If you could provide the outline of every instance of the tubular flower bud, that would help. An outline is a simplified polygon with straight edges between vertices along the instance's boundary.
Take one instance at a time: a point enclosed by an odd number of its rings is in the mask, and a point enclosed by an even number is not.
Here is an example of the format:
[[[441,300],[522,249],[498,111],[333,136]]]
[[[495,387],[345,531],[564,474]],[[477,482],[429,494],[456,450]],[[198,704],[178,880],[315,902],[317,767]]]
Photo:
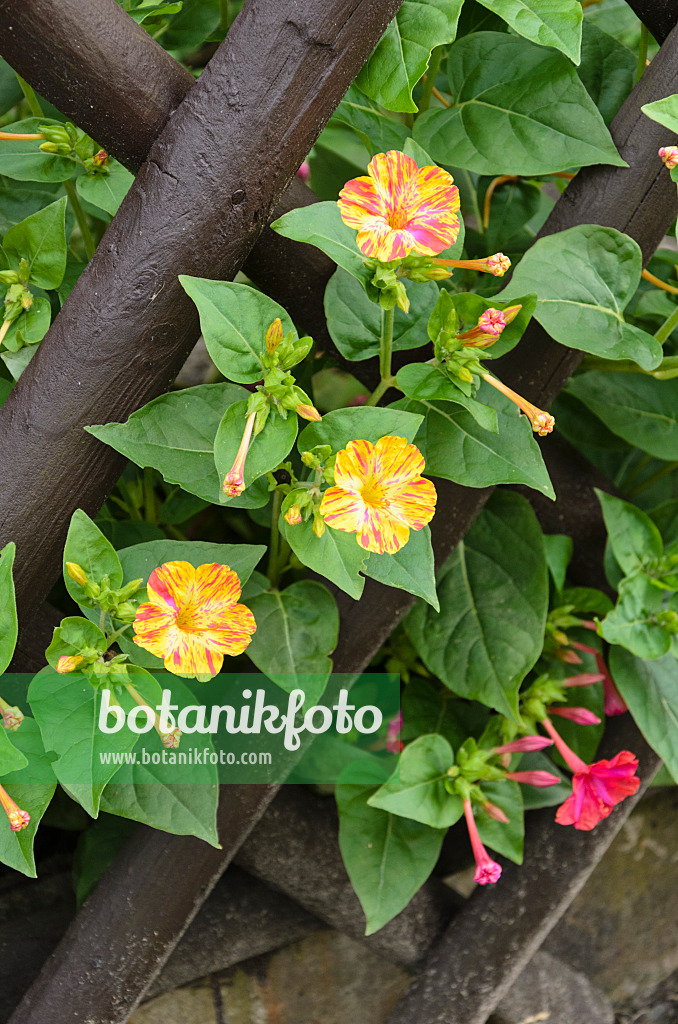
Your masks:
[[[4,132],[0,132],[0,141],[33,141],[42,140],[46,137],[42,134],[32,133],[27,134],[25,133],[11,133],[2,131]]]
[[[2,720],[4,728],[8,731],[16,731],[20,726],[24,718],[23,712],[16,706],[11,706],[0,697],[0,711],[2,715]]]
[[[502,253],[498,253],[483,259],[469,260],[445,260],[435,259],[431,262],[441,265],[462,269],[468,269],[491,274],[494,276],[501,277],[507,272],[511,265],[510,260]]]
[[[285,521],[290,525],[297,525],[302,522],[301,510],[298,505],[292,505],[284,515]]]
[[[601,720],[597,715],[585,708],[581,707],[564,707],[562,708],[554,707],[549,708],[550,714],[555,715],[574,722],[580,725],[591,725],[600,724]]]
[[[488,347],[494,343],[506,326],[506,322],[503,312],[494,308],[488,308],[479,318],[476,326],[456,336],[467,345],[482,348]]]
[[[283,332],[281,318],[276,318],[265,332],[265,337],[266,349],[269,354],[273,354],[278,347],[282,343],[283,337]]]
[[[402,729],[403,720],[401,710],[397,715],[392,718],[388,724],[386,742],[386,748],[390,753],[397,754],[405,748],[400,738],[400,734]]]
[[[307,404],[300,404],[296,406],[296,413],[304,419],[313,422],[319,422],[322,418],[318,411],[314,406]]]
[[[180,730],[176,728],[164,733],[159,730],[158,731],[163,747],[170,749],[177,749],[179,746],[182,734]]]
[[[537,735],[531,735],[523,737],[511,742],[494,748],[494,754],[499,754],[523,752],[533,752],[540,751],[552,745],[553,740]]]
[[[79,564],[72,562],[66,562],[66,569],[69,577],[81,586],[85,586],[88,581],[88,579],[83,569]]]
[[[484,812],[491,818],[503,824],[509,823],[509,819],[502,809],[495,804],[489,801],[482,805]]]
[[[80,664],[85,660],[81,655],[74,655],[72,656],[60,656],[57,662],[56,671],[60,674],[66,674],[75,671]]]
[[[494,884],[500,879],[502,867],[491,859],[480,839],[474,817],[470,799],[464,799],[463,804],[465,817],[476,865],[474,876],[474,881],[481,885]]]
[[[628,709],[627,705],[619,691],[610,673],[600,652],[596,652],[595,659],[603,682],[604,702],[604,711],[606,716],[610,717],[625,713]]]
[[[658,150],[658,154],[665,166],[670,170],[678,166],[678,147],[674,146],[668,146],[666,147],[662,147]]]
[[[309,163],[304,160],[297,170],[296,175],[302,182],[306,183],[310,180],[311,172]]]
[[[482,378],[513,401],[530,420],[533,430],[541,436],[545,436],[551,432],[555,424],[555,420],[553,416],[535,406],[523,398],[496,378],[485,372]]]
[[[154,718],[154,727],[162,743],[163,747],[171,749],[178,748],[182,732],[176,727],[171,728],[167,731],[163,731],[159,715],[154,710],[131,683],[127,683],[126,689],[135,702],[142,707],[148,708],[153,712]]]
[[[109,155],[105,150],[101,149],[93,156],[92,161],[93,166],[98,167],[102,167],[106,165],[109,161]]]
[[[572,687],[592,685],[603,680],[604,676],[599,673],[581,673],[561,680],[560,685],[564,687]]]
[[[0,786],[0,802],[9,820],[11,830],[17,832],[22,830],[27,827],[30,821],[30,815],[19,807],[2,786]]]
[[[253,412],[248,416],[242,439],[232,467],[225,477],[222,487],[223,492],[232,497],[240,495],[245,490],[244,475],[244,467],[247,454],[257,413]]]
[[[543,788],[558,784],[562,781],[557,775],[543,770],[535,770],[531,771],[519,771],[506,773],[507,779],[538,788]]]
[[[321,515],[315,515],[312,528],[315,536],[321,538],[325,532],[326,526],[325,522]]]

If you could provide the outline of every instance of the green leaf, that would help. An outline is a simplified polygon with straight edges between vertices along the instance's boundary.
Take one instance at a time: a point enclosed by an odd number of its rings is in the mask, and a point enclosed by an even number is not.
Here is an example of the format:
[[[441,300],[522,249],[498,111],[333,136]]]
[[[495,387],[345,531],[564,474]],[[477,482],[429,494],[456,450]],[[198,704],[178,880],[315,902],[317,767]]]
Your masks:
[[[542,46],[555,47],[577,64],[580,60],[583,15],[581,5],[577,0],[478,0],[482,5],[505,20],[518,34]]]
[[[658,458],[671,461],[678,459],[678,380],[659,381],[647,375],[594,371],[575,376],[566,389],[594,412],[614,434]]]
[[[489,717],[489,711],[479,703],[456,699],[449,690],[422,678],[414,678],[406,685],[402,698],[402,708],[403,726],[401,735],[403,742],[428,733],[439,733],[446,738],[454,750],[460,747],[469,736],[478,737],[483,732]]]
[[[171,755],[186,754],[189,749],[201,751],[214,749],[209,735],[201,735],[197,744],[190,748],[191,736],[183,737],[178,751],[168,751],[163,759],[163,745],[154,730],[143,736],[143,747],[152,756],[159,755],[159,763],[142,764],[139,755],[134,763],[121,766],[104,790],[101,799],[101,809],[105,812],[144,823],[154,828],[177,835],[193,835],[219,849],[219,840],[216,827],[216,815],[219,791],[217,766],[213,764],[181,764],[181,772],[182,783],[176,783],[178,758],[173,764]],[[165,676],[162,687],[171,689],[174,703],[184,707],[195,703],[195,698],[189,688],[174,676],[169,680]],[[135,684],[149,703],[156,704],[162,689],[156,680],[146,675],[146,690],[135,680]],[[128,695],[124,694],[121,703],[133,706]]]
[[[369,96],[388,109],[401,112],[416,111],[417,107],[412,98],[412,90],[427,69],[431,52],[435,46],[452,42],[455,38],[458,20],[463,0],[404,0],[396,16],[358,76],[357,85]]]
[[[402,150],[409,133],[405,125],[385,115],[380,107],[354,84],[350,88],[332,116],[332,120],[348,125],[355,131],[371,155],[392,150]]]
[[[129,15],[139,24],[142,24],[146,19],[162,17],[175,14],[181,11],[183,6],[183,2],[175,2],[173,3],[167,3],[146,5],[141,4],[134,10],[128,11]]]
[[[588,19],[584,19],[581,58],[577,72],[588,93],[598,107],[605,124],[609,124],[634,86],[637,63],[637,59],[634,53],[611,36],[600,29]]]
[[[601,628],[602,636],[611,644],[621,645],[639,657],[649,660],[658,659],[669,652],[671,645],[671,634],[654,620],[655,613],[659,610],[663,599],[663,591],[652,584],[645,575],[637,575],[621,581],[619,588],[619,598],[616,606],[603,620]]]
[[[421,414],[426,418],[414,440],[425,459],[428,473],[471,487],[483,487],[503,483],[523,483],[551,497],[555,497],[542,456],[527,418],[519,414],[514,404],[488,384],[482,383],[477,396],[482,403],[494,407],[497,413],[499,430],[496,435],[480,427],[469,412],[443,402],[418,402],[408,399],[397,402],[391,408],[404,409]]]
[[[421,598],[437,610],[439,606],[436,591],[434,569],[434,560],[429,527],[425,526],[421,531],[411,530],[407,543],[395,554],[387,554],[369,553],[363,571],[365,575],[389,586],[404,590]]]
[[[356,232],[344,224],[336,202],[326,201],[295,209],[290,211],[269,226],[283,236],[294,240],[311,244],[325,252],[335,263],[361,282],[371,299],[378,300],[378,292],[371,283],[373,272],[364,262],[365,258],[356,246]]]
[[[469,329],[475,326],[481,314],[490,307],[503,311],[512,306],[521,305],[521,309],[513,321],[506,326],[497,340],[483,352],[485,358],[499,358],[516,347],[535,312],[538,296],[534,294],[523,295],[504,301],[495,296],[490,299],[470,292],[461,293],[450,293],[450,298],[460,322],[460,330]]]
[[[40,342],[49,329],[51,322],[51,308],[48,298],[36,297],[31,307],[20,314],[11,324],[3,340],[3,344],[7,350],[14,352],[19,351],[23,346],[36,344]]]
[[[26,762],[25,766],[2,777],[2,784],[12,799],[30,816],[29,826],[18,832],[12,832],[6,819],[0,822],[0,862],[32,878],[36,877],[33,849],[34,838],[41,820],[53,796],[57,782],[49,760],[45,754],[39,728],[33,719],[25,718],[16,734],[13,734],[13,740]]]
[[[76,181],[76,188],[81,198],[95,206],[114,216],[134,181],[134,176],[119,161],[111,160],[106,166],[106,173],[84,174],[79,176]]]
[[[336,646],[339,626],[339,613],[334,598],[323,584],[307,580],[294,583],[283,591],[275,589],[251,598],[249,604],[258,628],[247,649],[247,653],[256,667],[284,690],[288,692],[300,685],[305,689],[308,705],[313,705],[322,695],[332,670],[332,662],[329,656]]]
[[[366,407],[339,409],[324,415],[321,421],[310,423],[299,435],[297,446],[300,454],[318,445],[330,445],[335,452],[345,448],[349,441],[360,439],[374,444],[383,436],[397,436],[406,438],[408,442],[412,442],[422,422],[421,416],[394,408]]]
[[[636,723],[651,747],[659,754],[674,777],[678,777],[678,661],[669,655],[650,662],[642,660],[618,647],[611,649],[609,665],[612,676]]]
[[[76,171],[76,165],[73,159],[46,153],[40,150],[41,141],[23,141],[3,142],[0,147],[0,174],[20,181],[53,182],[62,182],[72,178]],[[44,117],[30,117],[3,127],[3,130],[16,134],[39,134],[41,125],[60,125],[61,122]]]
[[[454,824],[464,814],[461,797],[447,793],[445,786],[447,771],[454,762],[454,752],[445,738],[437,734],[423,735],[406,746],[400,756],[399,764],[390,778],[368,800],[368,805],[424,824],[436,829],[444,829]]]
[[[12,659],[18,636],[18,624],[13,576],[12,572],[16,550],[15,544],[11,541],[0,552],[0,675],[5,672]]]
[[[294,325],[285,310],[265,294],[245,285],[179,275],[179,280],[185,290],[198,307],[202,331],[209,354],[220,372],[229,379],[241,383],[252,383],[261,379],[264,373],[260,356],[265,347],[265,332],[276,318],[281,318],[284,336],[291,330],[296,336]]]
[[[356,600],[360,598],[364,587],[364,579],[360,573],[369,554],[358,543],[354,534],[326,527],[322,537],[318,538],[313,532],[311,520],[290,526],[281,515],[280,522],[280,531],[300,561],[310,569],[330,580]]]
[[[100,754],[108,752],[124,753],[132,751],[139,737],[125,725],[118,733],[105,734],[98,729],[101,690],[93,688],[83,676],[76,674],[60,675],[48,667],[37,674],[29,685],[28,700],[40,728],[46,751],[55,751],[58,756],[52,767],[57,778],[69,795],[84,807],[92,817],[97,817],[102,792],[110,779],[119,769],[119,765],[102,763]]]
[[[67,589],[73,600],[82,607],[91,608],[98,607],[91,598],[87,596],[82,586],[70,578],[66,569],[66,562],[75,563],[81,567],[90,580],[100,583],[106,574],[109,578],[110,586],[114,589],[122,586],[123,574],[119,558],[115,550],[99,529],[83,510],[76,509],[72,516],[64,550],[63,563],[63,574]]]
[[[638,287],[642,266],[641,250],[634,240],[615,229],[593,225],[581,225],[537,240],[518,265],[509,284],[500,295],[501,299],[533,291],[539,294],[534,316],[552,337],[561,344],[609,359],[633,359],[645,370],[655,368],[662,360],[662,347],[651,335],[624,321],[623,311]]]
[[[413,135],[437,162],[493,176],[499,174],[544,175],[568,168],[602,163],[626,166],[616,149],[599,112],[566,57],[535,45],[522,38],[503,33],[479,32],[458,40],[451,48],[447,64],[453,104],[451,108],[429,110],[417,119]]]
[[[156,468],[168,483],[179,484],[184,490],[214,504],[221,504],[221,481],[214,462],[214,445],[216,434],[226,409],[247,396],[245,389],[230,383],[201,385],[161,396],[131,415],[125,424],[112,423],[84,428],[140,466]],[[243,494],[237,501],[246,500]]]
[[[15,746],[13,741],[16,737],[16,732],[12,732],[12,739],[10,739],[8,732],[5,728],[0,728],[0,777],[23,768],[28,764],[28,760],[19,749]]]
[[[349,360],[361,361],[379,355],[382,311],[380,305],[370,300],[358,281],[339,267],[329,281],[325,291],[324,304],[328,330],[337,349]],[[430,312],[438,297],[438,287],[434,282],[414,283],[404,280],[410,301],[410,308],[407,314],[396,308],[395,312],[393,350],[397,351],[416,348],[429,344],[427,325]]]
[[[601,505],[607,531],[615,558],[626,575],[634,574],[649,562],[661,556],[663,549],[662,537],[659,530],[646,513],[627,502],[596,489],[596,494]]]
[[[642,112],[647,116],[665,127],[670,131],[674,133],[678,133],[678,94],[674,94],[653,102],[646,104],[641,107]]]
[[[60,626],[55,628],[52,639],[45,653],[48,664],[55,668],[60,657],[78,655],[83,648],[90,647],[104,653],[107,647],[105,635],[98,625],[86,618],[79,616],[70,616],[62,619]]]
[[[466,409],[483,429],[496,434],[498,430],[497,412],[494,408],[485,405],[468,396],[448,377],[439,368],[422,363],[412,363],[402,368],[397,375],[397,385],[407,398],[417,401],[426,401],[445,400]]]
[[[573,551],[573,543],[570,537],[563,535],[544,535],[543,539],[545,554],[549,571],[554,583],[556,591],[560,593],[564,588],[567,570]]]
[[[524,823],[523,804],[521,788],[517,782],[509,781],[492,783],[483,782],[481,788],[486,797],[503,811],[509,819],[508,823],[499,822],[492,818],[479,806],[474,806],[473,811],[481,841],[497,853],[504,856],[518,864],[522,864],[523,856]]]
[[[368,801],[387,774],[376,761],[360,766],[349,765],[342,773],[335,791],[339,817],[339,843],[346,870],[366,916],[366,935],[373,934],[386,924],[406,906],[431,873],[438,858],[445,833],[445,829],[435,829],[368,805]],[[367,772],[373,776],[374,785],[354,784],[354,778],[364,781]]]
[[[285,420],[275,411],[271,411],[262,432],[253,437],[248,452],[244,469],[244,477],[246,488],[269,471],[273,470],[286,458],[293,446],[297,435],[297,414],[290,411]],[[241,442],[247,418],[247,400],[234,403],[227,409],[219,426],[214,442],[214,457],[219,481],[223,480],[232,467]],[[233,502],[220,490],[223,505]]]
[[[106,870],[133,832],[134,824],[107,814],[100,814],[99,818],[81,834],[75,852],[73,866],[73,878],[77,903],[79,908],[96,886]]]
[[[3,240],[3,247],[11,268],[18,270],[21,258],[28,260],[31,284],[47,289],[55,289],[60,285],[66,269],[67,245],[65,230],[65,217],[67,200],[65,196],[22,221],[7,232]]]
[[[538,659],[542,651],[548,601],[548,579],[541,532],[535,516],[526,500],[507,490],[494,494],[466,536],[445,563],[438,576],[439,615],[419,602],[405,619],[406,632],[428,669],[458,696],[476,700],[510,717],[517,716],[518,691],[522,681]]]

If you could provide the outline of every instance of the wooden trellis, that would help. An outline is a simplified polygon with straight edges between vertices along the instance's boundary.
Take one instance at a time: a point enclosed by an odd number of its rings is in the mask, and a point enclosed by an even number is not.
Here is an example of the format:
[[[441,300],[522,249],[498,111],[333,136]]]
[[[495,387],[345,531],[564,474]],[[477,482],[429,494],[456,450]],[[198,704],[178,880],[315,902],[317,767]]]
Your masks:
[[[81,430],[88,423],[123,419],[168,387],[199,333],[194,309],[176,282],[179,273],[230,279],[241,267],[288,309],[297,323],[328,347],[321,296],[333,265],[320,252],[282,239],[265,228],[276,202],[289,207],[314,200],[299,182],[282,192],[397,8],[400,0],[250,0],[197,83],[111,0],[0,0],[0,52],[35,88],[132,170],[139,172],[135,184],[36,355],[0,412],[0,443],[3,453],[0,538],[18,543],[17,594],[22,629],[39,614],[41,602],[59,572],[66,528],[75,507],[95,515],[120,473],[122,460]],[[266,814],[277,787],[223,787],[218,824],[224,850],[216,851],[197,840],[138,829],[80,913],[12,1018],[14,1024],[61,1024],[66,1020],[123,1024],[155,978],[219,877],[233,858],[249,871],[280,888],[324,920],[356,936],[362,928],[358,902],[347,892],[332,822],[317,830],[314,801],[283,792]],[[396,961],[413,965],[429,955],[416,981],[390,1019],[390,1024],[482,1024],[582,886],[635,802],[629,799],[591,835],[553,828],[551,811],[530,815],[524,868],[507,867],[501,888],[481,891],[455,916],[434,879],[398,919],[369,941]],[[656,151],[669,134],[640,113],[641,104],[678,91],[678,29],[673,31],[610,128],[629,169],[601,167],[582,170],[555,206],[542,235],[592,221],[632,234],[648,261],[676,213],[675,187],[657,166]],[[361,602],[340,598],[341,628],[334,669],[343,673],[363,669],[412,603],[411,597],[368,580]],[[579,362],[580,354],[556,344],[536,323],[502,364],[502,377],[540,404],[547,406]],[[601,519],[590,503],[581,511],[581,459],[548,440],[544,454],[557,471],[558,513],[585,557],[578,582],[596,582],[602,555]],[[468,529],[490,493],[438,480],[440,501],[432,530],[437,561],[441,563]],[[638,750],[645,785],[658,762],[628,719],[611,724],[602,755],[621,744]],[[678,0],[636,0],[632,5],[660,41],[678,20]],[[290,841],[305,828],[317,845],[303,850],[311,881],[299,884],[301,845]],[[500,925],[511,918],[510,936]]]

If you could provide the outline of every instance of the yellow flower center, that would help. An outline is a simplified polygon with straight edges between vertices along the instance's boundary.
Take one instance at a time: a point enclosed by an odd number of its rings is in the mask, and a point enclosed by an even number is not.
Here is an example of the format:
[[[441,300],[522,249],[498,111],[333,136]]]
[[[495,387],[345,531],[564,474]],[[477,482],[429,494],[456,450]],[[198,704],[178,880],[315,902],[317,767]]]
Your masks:
[[[389,500],[385,496],[384,489],[380,481],[377,477],[368,477],[361,489],[361,497],[364,503],[372,508],[381,509],[387,509],[390,504]]]

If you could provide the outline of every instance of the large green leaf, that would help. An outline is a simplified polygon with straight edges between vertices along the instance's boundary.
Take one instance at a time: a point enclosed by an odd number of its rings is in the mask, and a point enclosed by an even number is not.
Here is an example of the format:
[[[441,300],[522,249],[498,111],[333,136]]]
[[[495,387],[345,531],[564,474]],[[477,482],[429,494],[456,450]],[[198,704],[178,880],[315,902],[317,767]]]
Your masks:
[[[202,385],[161,396],[131,415],[125,424],[112,423],[87,427],[89,432],[139,465],[157,469],[168,483],[179,484],[184,490],[214,504],[220,504],[223,494],[214,458],[215,438],[226,409],[248,395],[242,387],[228,383]],[[257,507],[266,503],[268,495],[253,488],[245,492],[238,498],[229,499],[228,503],[237,507]]]
[[[445,402],[419,402],[407,399],[397,402],[390,408],[403,409],[422,414],[425,418],[415,440],[425,459],[428,473],[471,487],[483,487],[503,483],[523,483],[551,497],[555,496],[540,452],[527,417],[520,415],[512,402],[485,382],[478,391],[477,400],[497,410],[499,432],[495,434],[481,428],[469,412]]]
[[[419,531],[411,530],[407,543],[396,554],[386,554],[370,553],[363,570],[365,575],[389,586],[401,589],[423,599],[437,610],[439,606],[435,586],[434,561],[430,535],[430,530],[427,526]]]
[[[602,509],[608,535],[615,558],[626,575],[636,572],[649,562],[659,557],[664,549],[660,531],[646,513],[629,503],[599,490],[595,490]]]
[[[428,402],[441,401],[450,402],[467,410],[483,430],[498,433],[497,413],[493,407],[482,404],[464,393],[459,386],[437,367],[424,363],[412,363],[403,367],[397,374],[397,386],[409,399]]]
[[[482,5],[505,20],[516,32],[535,43],[556,48],[562,52],[576,64],[579,63],[581,46],[583,13],[579,0],[478,0]]]
[[[437,734],[423,735],[406,746],[392,775],[368,800],[369,806],[379,808],[390,813],[422,823],[436,829],[444,829],[454,824],[464,814],[461,797],[449,793],[445,787],[447,772],[454,762],[454,752],[445,738]]]
[[[107,173],[86,174],[80,175],[76,181],[76,187],[79,194],[85,201],[113,216],[117,211],[130,188],[134,180],[134,176],[119,162],[112,160],[107,166]]]
[[[355,131],[371,155],[392,150],[402,150],[405,142],[409,135],[409,130],[400,122],[385,115],[383,109],[353,84],[333,114],[332,119],[348,125]]]
[[[535,516],[526,500],[509,491],[496,492],[467,535],[444,564],[438,576],[439,614],[419,601],[405,620],[406,631],[426,666],[458,696],[478,700],[508,716],[516,716],[519,685],[541,655],[548,602],[548,577],[541,532]]]
[[[644,105],[640,108],[648,117],[664,126],[670,131],[674,133],[678,133],[678,94],[672,94],[672,95]]]
[[[241,383],[252,383],[263,378],[264,373],[260,357],[265,347],[265,332],[276,318],[281,318],[284,335],[291,331],[296,333],[293,323],[285,310],[266,295],[246,285],[179,275],[180,282],[199,310],[201,328],[209,354],[222,374],[231,380]]]
[[[534,316],[555,340],[564,345],[610,359],[633,359],[644,369],[652,369],[662,361],[662,347],[651,335],[624,321],[623,311],[638,287],[642,266],[641,250],[634,240],[613,228],[590,225],[581,225],[537,240],[518,265],[509,284],[499,296],[503,300],[528,292],[537,292],[538,298]]]
[[[678,380],[658,381],[648,375],[591,371],[575,377],[568,385],[567,391],[574,395],[599,417],[612,432],[637,447],[660,459],[678,460]]]
[[[13,577],[12,573],[16,549],[14,543],[10,541],[0,552],[0,675],[6,670],[13,656],[18,634],[18,624]]]
[[[358,544],[355,534],[326,527],[322,537],[318,538],[314,533],[311,520],[290,526],[281,515],[280,522],[281,532],[300,561],[310,569],[330,580],[356,600],[360,598],[364,587],[364,577],[360,575],[369,554]]]
[[[100,756],[103,752],[122,754],[132,751],[139,737],[125,725],[116,733],[105,734],[99,730],[98,723],[102,690],[93,688],[82,675],[74,674],[61,675],[48,667],[37,674],[29,685],[28,700],[40,728],[45,749],[56,753],[58,757],[53,764],[54,773],[66,791],[93,817],[97,817],[102,791],[120,766],[114,763],[104,763]]]
[[[637,59],[634,53],[610,35],[600,29],[588,19],[585,19],[583,29],[581,59],[577,72],[588,93],[596,104],[606,124],[609,124],[634,86],[637,63]]]
[[[9,731],[3,727],[0,730],[0,777],[25,767],[28,762],[26,758],[13,742],[16,738],[17,732],[11,732],[11,740]]]
[[[504,782],[489,783],[484,782],[481,787],[486,797],[503,811],[509,819],[508,823],[498,822],[485,812],[481,807],[475,806],[473,810],[481,841],[497,853],[506,857],[518,864],[522,864],[523,854],[524,820],[522,792],[518,783],[509,780]]]
[[[412,443],[422,422],[421,416],[397,408],[361,407],[362,408],[338,409],[324,415],[321,421],[309,424],[300,434],[297,442],[298,450],[302,453],[318,445],[330,445],[335,452],[345,448],[349,441],[360,439],[375,443],[384,436],[394,436],[403,437]]]
[[[121,586],[123,578],[122,568],[116,551],[97,526],[82,509],[76,509],[72,516],[64,549],[63,564],[64,579],[69,593],[76,603],[87,608],[96,608],[94,601],[86,595],[83,587],[69,576],[66,567],[66,562],[75,563],[80,566],[91,581],[100,583],[106,574],[113,589]]]
[[[640,574],[624,580],[620,583],[618,601],[614,609],[608,613],[602,623],[601,630],[602,636],[611,644],[621,645],[640,658],[654,660],[662,657],[670,651],[672,638],[669,632],[657,622],[655,617],[662,604],[664,591],[652,584],[646,576]]]
[[[18,270],[21,259],[25,258],[28,262],[31,283],[41,288],[54,289],[60,285],[66,269],[67,245],[65,230],[66,196],[62,198],[28,217],[12,228],[4,235],[3,248],[11,268]]]
[[[376,932],[401,911],[429,876],[438,858],[445,832],[370,806],[367,801],[385,780],[386,772],[376,761],[358,765],[350,765],[343,771],[335,791],[339,817],[339,840],[343,861],[366,917],[366,935]],[[368,774],[373,777],[373,785],[366,784]]]
[[[25,718],[18,732],[13,735],[13,742],[24,757],[25,765],[21,768],[3,776],[1,782],[11,798],[30,815],[29,826],[18,832],[12,832],[6,819],[0,820],[0,862],[32,878],[36,877],[33,843],[40,821],[52,798],[57,782],[49,760],[45,753],[39,728],[33,719]]]
[[[480,32],[460,39],[452,46],[448,59],[448,69],[453,105],[448,109],[429,110],[417,119],[413,136],[437,162],[493,176],[498,174],[543,175],[572,167],[602,163],[627,166],[617,152],[600,114],[566,57],[535,45],[517,36],[492,32]]]
[[[0,144],[0,174],[20,181],[53,182],[63,182],[73,177],[77,168],[73,159],[43,152],[40,148],[40,141],[22,141],[4,142]],[[61,123],[44,117],[30,117],[3,127],[3,130],[16,134],[39,134],[41,125],[57,125]]]
[[[325,293],[324,304],[329,334],[340,352],[348,359],[358,361],[378,355],[380,342],[382,313],[381,306],[371,301],[357,280],[339,267],[328,283]],[[406,281],[405,285],[410,301],[410,308],[407,314],[396,308],[395,312],[393,346],[394,351],[416,348],[430,343],[427,331],[428,317],[438,297],[438,287],[434,282],[414,283]]]
[[[283,462],[292,448],[297,435],[298,422],[296,412],[289,411],[285,420],[276,411],[271,411],[263,430],[251,440],[244,468],[244,480],[247,487]],[[232,467],[240,445],[247,418],[247,400],[242,400],[230,406],[225,413],[217,431],[214,441],[214,456],[219,481],[223,480]],[[219,490],[224,503],[230,503],[230,499]]]
[[[378,299],[378,293],[370,282],[374,272],[364,263],[365,259],[356,245],[356,232],[344,224],[336,202],[326,201],[291,210],[269,226],[283,236],[294,240],[311,244],[325,252],[335,263],[361,282],[368,294],[374,299]]]
[[[613,647],[610,653],[609,667],[615,682],[635,721],[647,741],[663,760],[674,778],[678,780],[678,661],[670,655],[650,662],[641,659],[618,647]]]
[[[193,835],[219,848],[219,841],[216,826],[216,815],[219,791],[217,766],[210,763],[182,763],[178,757],[181,753],[213,751],[210,736],[201,734],[197,743],[189,734],[182,737],[179,750],[163,753],[164,749],[155,730],[143,736],[143,746],[151,758],[145,765],[138,755],[134,764],[122,764],[101,795],[101,809],[111,814],[141,822],[157,829],[179,835]],[[173,677],[169,684],[165,678],[162,685],[172,691],[172,702],[184,707],[196,703],[193,694],[181,680]],[[156,680],[147,676],[145,691],[143,684],[135,684],[149,703],[156,704],[154,693],[159,694],[161,689]],[[124,694],[121,703],[133,706],[129,697]],[[176,783],[178,763],[182,781]],[[153,755],[158,755],[158,764],[153,763]],[[178,759],[173,763],[172,754]]]
[[[426,70],[431,52],[435,46],[451,42],[455,39],[458,19],[464,0],[404,0],[395,18],[358,76],[357,83],[366,94],[388,109],[401,112],[416,111],[417,107],[412,98],[412,90]]]
[[[316,582],[307,580],[294,583],[281,592],[275,589],[251,598],[248,603],[257,624],[257,630],[248,646],[247,653],[257,668],[287,692],[299,686],[305,691],[308,704],[313,706],[322,694],[332,669],[331,654],[338,640],[339,616],[335,600],[326,587]]]

